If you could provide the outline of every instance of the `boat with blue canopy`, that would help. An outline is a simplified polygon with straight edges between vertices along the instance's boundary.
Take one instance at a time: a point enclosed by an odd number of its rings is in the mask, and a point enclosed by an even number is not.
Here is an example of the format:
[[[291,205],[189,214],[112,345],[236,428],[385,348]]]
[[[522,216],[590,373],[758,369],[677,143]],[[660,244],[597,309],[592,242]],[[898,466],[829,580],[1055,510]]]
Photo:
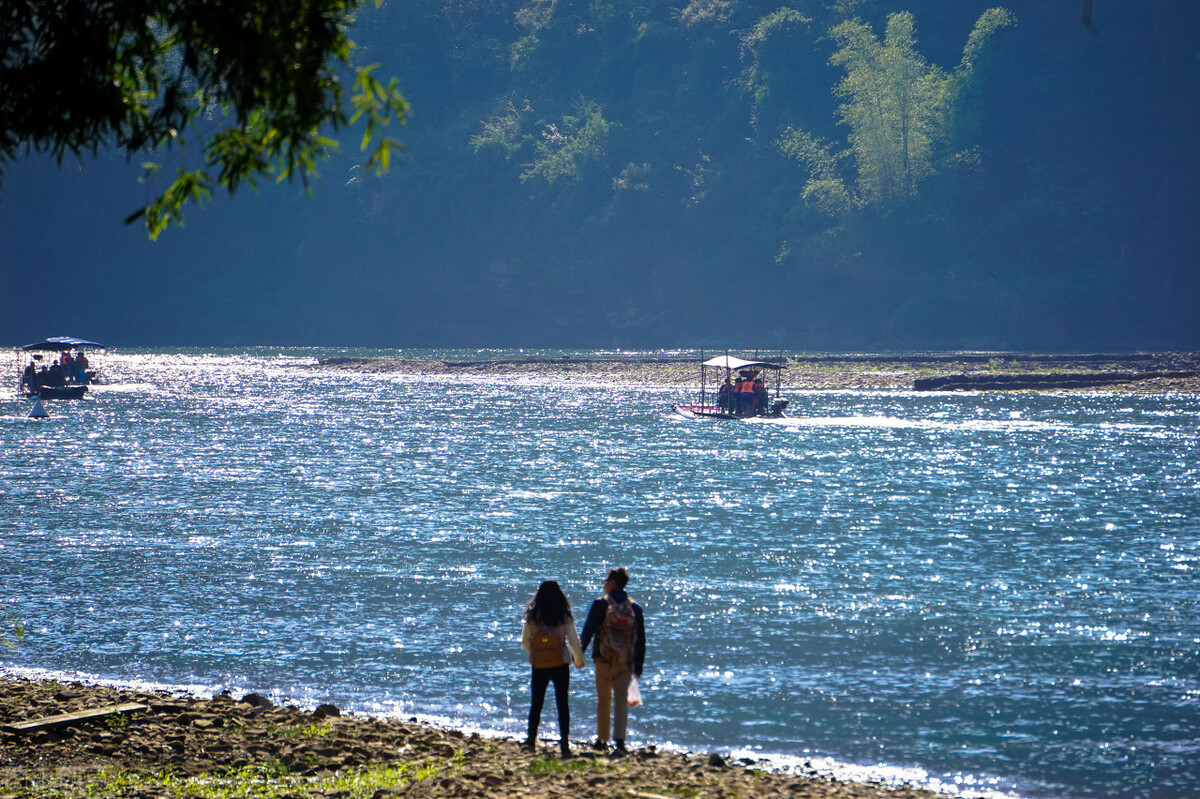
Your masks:
[[[96,382],[98,374],[86,356],[86,351],[105,350],[104,345],[80,338],[59,336],[17,348],[19,379],[19,392],[24,396],[45,399],[80,399],[84,397],[90,384]],[[22,365],[25,356],[30,357],[27,364]]]

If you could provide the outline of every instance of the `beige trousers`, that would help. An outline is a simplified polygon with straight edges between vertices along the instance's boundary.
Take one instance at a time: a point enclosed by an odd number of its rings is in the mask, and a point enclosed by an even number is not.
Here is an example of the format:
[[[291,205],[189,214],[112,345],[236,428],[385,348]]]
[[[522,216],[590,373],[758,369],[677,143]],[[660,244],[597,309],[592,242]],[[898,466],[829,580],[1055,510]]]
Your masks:
[[[628,689],[633,675],[631,667],[596,659],[594,663],[597,698],[597,733],[599,740],[607,742],[609,737],[611,713],[613,738],[617,740],[624,740],[626,736],[628,715],[629,710],[627,696]]]

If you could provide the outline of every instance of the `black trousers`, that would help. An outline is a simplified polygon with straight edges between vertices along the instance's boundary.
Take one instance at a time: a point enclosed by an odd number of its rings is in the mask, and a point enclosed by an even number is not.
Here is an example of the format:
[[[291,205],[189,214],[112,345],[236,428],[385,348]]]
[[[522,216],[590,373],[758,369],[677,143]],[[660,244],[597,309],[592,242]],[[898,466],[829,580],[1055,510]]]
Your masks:
[[[568,691],[570,675],[568,663],[557,667],[541,669],[532,668],[531,687],[532,700],[528,722],[528,739],[536,741],[537,733],[544,704],[545,694],[549,683],[554,682],[555,696],[560,734],[560,740],[565,741],[569,738],[570,717]]]

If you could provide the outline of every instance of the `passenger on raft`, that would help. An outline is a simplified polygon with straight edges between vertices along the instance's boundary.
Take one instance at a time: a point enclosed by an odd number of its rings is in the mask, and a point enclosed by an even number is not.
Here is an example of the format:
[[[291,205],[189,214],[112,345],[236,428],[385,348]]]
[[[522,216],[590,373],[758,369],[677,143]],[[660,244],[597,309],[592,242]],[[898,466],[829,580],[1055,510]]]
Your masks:
[[[740,416],[755,416],[758,412],[758,396],[753,379],[757,373],[748,372],[739,375],[737,386],[740,402]]]
[[[733,408],[733,402],[734,388],[729,379],[727,377],[724,383],[719,390],[717,396],[717,405],[723,411],[728,412],[732,412]]]

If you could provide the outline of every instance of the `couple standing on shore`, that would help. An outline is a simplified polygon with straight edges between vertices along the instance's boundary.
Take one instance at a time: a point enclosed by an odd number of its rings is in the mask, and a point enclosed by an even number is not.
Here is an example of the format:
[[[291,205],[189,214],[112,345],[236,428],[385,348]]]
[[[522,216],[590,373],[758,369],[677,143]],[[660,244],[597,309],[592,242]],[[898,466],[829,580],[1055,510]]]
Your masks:
[[[583,650],[594,640],[593,654],[597,700],[597,736],[592,748],[607,751],[611,711],[614,754],[621,756],[627,753],[625,742],[629,704],[628,695],[631,682],[642,674],[645,651],[643,610],[624,592],[630,576],[622,566],[609,570],[603,585],[604,595],[593,602],[580,638],[576,633],[573,613],[569,601],[556,581],[548,580],[542,583],[533,599],[526,606],[522,642],[529,654],[532,668],[531,687],[532,696],[527,739],[521,746],[530,751],[536,750],[537,733],[548,684],[554,683],[560,734],[560,748],[563,758],[571,757],[568,739],[570,722],[568,693],[570,664],[583,669]]]

